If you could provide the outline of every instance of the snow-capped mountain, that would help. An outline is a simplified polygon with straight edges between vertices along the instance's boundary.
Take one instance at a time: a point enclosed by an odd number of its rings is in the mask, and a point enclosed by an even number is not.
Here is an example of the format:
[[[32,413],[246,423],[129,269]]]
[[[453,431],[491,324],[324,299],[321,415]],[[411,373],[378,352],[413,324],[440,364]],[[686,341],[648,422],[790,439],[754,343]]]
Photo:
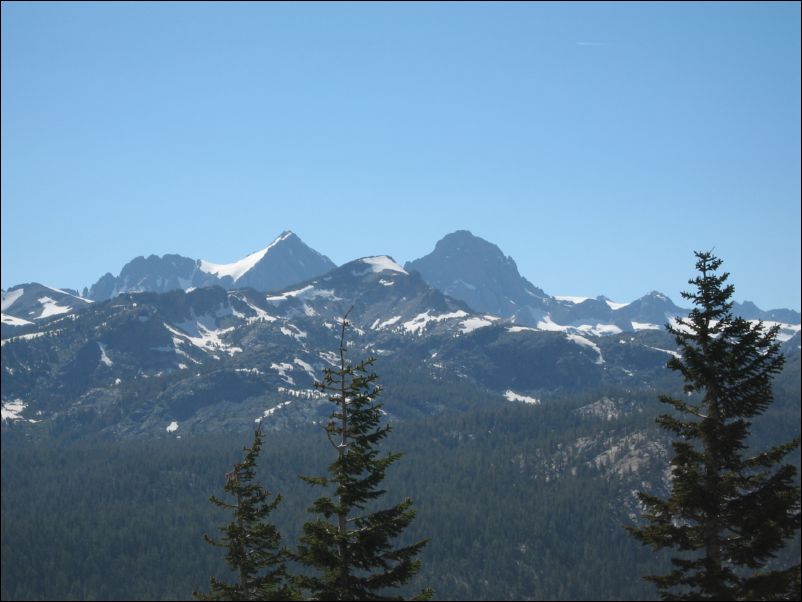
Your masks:
[[[594,338],[575,333],[539,331],[471,310],[467,305],[428,286],[418,273],[407,271],[386,255],[355,260],[316,278],[273,293],[215,287],[164,293],[126,293],[71,315],[62,315],[20,328],[2,341],[2,399],[12,424],[35,424],[47,420],[56,429],[86,428],[123,434],[230,429],[243,430],[260,418],[275,427],[309,424],[326,414],[325,402],[312,386],[324,368],[336,364],[341,318],[351,307],[349,339],[355,358],[377,355],[383,377],[416,384],[414,388],[396,388],[395,416],[443,411],[435,395],[420,397],[419,386],[437,390],[437,382],[458,382],[482,396],[501,400],[536,399],[544,392],[593,386],[605,382],[653,380],[653,371],[663,372],[671,338],[662,332],[644,333],[640,336]]]
[[[2,291],[2,325],[7,326],[25,326],[52,316],[69,313],[88,305],[91,301],[64,290],[46,286],[36,283],[29,283],[15,286],[6,291]]]
[[[205,260],[196,260],[173,254],[161,256],[137,257],[123,267],[118,277],[108,273],[98,280],[85,294],[88,298],[99,301],[109,299],[126,292],[165,292],[178,289],[185,290],[206,286],[222,286],[226,288],[239,288],[250,287],[260,291],[277,290],[319,275],[337,267],[327,257],[310,248],[294,233],[285,231],[266,247],[232,263],[218,264]]]
[[[180,285],[167,292],[124,292],[104,301],[90,302],[66,291],[29,283],[3,292],[2,386],[3,428],[45,423],[56,432],[98,431],[117,434],[244,430],[260,419],[275,428],[297,428],[325,417],[325,401],[313,386],[325,367],[337,365],[341,318],[350,308],[348,338],[354,360],[377,355],[382,377],[394,382],[392,411],[397,418],[444,411],[436,391],[444,383],[461,388],[473,399],[536,403],[542,396],[608,388],[653,388],[673,377],[664,366],[675,350],[675,341],[661,326],[683,312],[661,293],[653,292],[627,305],[606,298],[551,297],[519,276],[513,260],[504,256],[497,247],[465,232],[453,234],[429,266],[447,291],[431,286],[421,272],[403,267],[386,255],[364,257],[278,290],[266,291],[243,285],[274,274],[298,258],[307,266],[305,244],[287,232],[268,247],[233,264],[214,264],[172,256],[131,262],[115,282],[140,288]],[[780,323],[779,339],[786,354],[798,358],[800,324]],[[473,303],[494,303],[508,315],[493,314],[454,296],[469,291]],[[185,285],[194,278],[211,278],[227,285],[194,288]],[[452,263],[456,279],[446,280]]]
[[[749,300],[742,303],[735,302],[733,306],[733,313],[749,320],[761,320],[774,322],[795,324],[800,323],[800,313],[789,309],[782,309],[762,310]]]
[[[576,330],[604,334],[661,327],[673,317],[686,315],[687,311],[674,305],[664,294],[653,292],[631,303],[616,303],[602,296],[594,298],[549,295],[519,274],[514,259],[503,254],[499,247],[465,231],[458,231],[446,236],[437,243],[433,252],[419,259],[406,264],[407,269],[419,271],[427,283],[449,295],[464,301],[473,309],[510,319],[522,325],[548,330]]]
[[[299,282],[318,276],[337,267],[329,258],[306,245],[297,235],[290,231],[285,231],[265,248],[253,253],[238,261],[228,264],[215,264],[201,259],[198,265],[200,271],[215,276],[220,279],[223,285],[229,288],[241,288],[250,287],[260,291],[278,290]]]

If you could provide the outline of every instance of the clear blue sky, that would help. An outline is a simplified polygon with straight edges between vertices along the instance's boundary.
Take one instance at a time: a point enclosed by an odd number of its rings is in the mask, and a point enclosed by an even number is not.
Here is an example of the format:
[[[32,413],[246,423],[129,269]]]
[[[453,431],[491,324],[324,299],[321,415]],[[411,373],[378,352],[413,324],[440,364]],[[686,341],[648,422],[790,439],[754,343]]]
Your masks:
[[[138,255],[173,253],[223,263],[263,247],[286,228],[339,264],[364,255],[391,254],[399,263],[425,255],[448,232],[464,228],[498,245],[516,260],[522,275],[551,294],[599,295],[626,302],[656,288],[677,300],[693,270],[693,249],[715,249],[731,272],[738,300],[752,300],[764,308],[800,306],[800,3],[564,3],[326,4],[187,3],[183,4],[2,3],[2,287],[30,281],[79,289]]]

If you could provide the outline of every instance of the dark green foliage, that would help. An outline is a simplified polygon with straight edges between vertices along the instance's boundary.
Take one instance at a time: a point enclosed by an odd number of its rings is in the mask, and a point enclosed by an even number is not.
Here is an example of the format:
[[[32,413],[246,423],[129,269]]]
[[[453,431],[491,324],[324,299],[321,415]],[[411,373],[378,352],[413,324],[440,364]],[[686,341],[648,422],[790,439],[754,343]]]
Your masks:
[[[290,586],[285,564],[286,551],[280,548],[281,536],[277,528],[266,520],[281,501],[279,494],[270,502],[270,494],[256,479],[256,461],[262,446],[261,428],[256,428],[251,448],[243,448],[246,453],[244,461],[235,465],[233,470],[226,474],[225,489],[237,503],[228,503],[212,495],[209,500],[218,507],[234,511],[233,521],[220,529],[223,534],[222,540],[217,541],[204,534],[205,539],[209,544],[227,549],[226,560],[237,576],[236,582],[228,583],[214,577],[210,578],[211,593],[207,594],[195,592],[194,596],[201,600],[283,600],[294,599],[295,595]]]
[[[399,541],[431,540],[421,553],[422,570],[401,592],[406,598],[430,584],[440,600],[655,600],[654,586],[639,576],[669,571],[667,554],[651,554],[619,526],[637,512],[630,492],[651,483],[662,496],[663,454],[653,454],[653,463],[621,478],[593,461],[623,437],[637,432],[668,447],[668,436],[653,423],[661,407],[653,388],[628,392],[622,389],[604,393],[635,403],[634,410],[615,419],[578,413],[578,409],[599,399],[599,391],[544,400],[541,406],[511,403],[486,396],[464,411],[404,420],[396,419],[382,449],[405,451],[403,460],[394,464],[383,484],[388,499],[413,498],[418,515]],[[195,590],[208,588],[210,574],[227,581],[235,580],[219,549],[204,543],[202,533],[213,533],[222,524],[220,509],[207,501],[211,494],[220,495],[222,475],[242,459],[243,433],[164,435],[159,438],[88,438],[79,441],[29,440],[22,431],[7,428],[2,435],[2,564],[2,600],[182,600]],[[266,461],[258,462],[257,477],[284,497],[270,517],[282,534],[287,547],[295,548],[309,507],[320,491],[299,480],[297,474],[325,474],[333,450],[318,429],[267,432],[264,426]],[[753,429],[750,444],[761,449],[797,435],[800,422],[799,353],[793,355],[775,382],[775,400]],[[431,392],[413,378],[422,398],[435,395],[444,406],[456,408],[469,389],[457,380],[444,380]],[[399,375],[387,382],[382,368],[385,408],[397,417]],[[798,537],[774,562],[777,567],[798,563],[800,546]],[[580,440],[594,443],[590,448],[578,448]],[[670,391],[675,384],[661,384],[659,391]],[[791,457],[799,464],[799,449]]]
[[[306,523],[297,556],[300,561],[316,573],[302,577],[301,582],[315,600],[389,600],[402,598],[392,591],[408,582],[420,569],[419,554],[427,540],[396,548],[393,542],[411,523],[415,515],[410,498],[390,508],[379,510],[369,507],[387,492],[380,487],[385,478],[385,472],[401,455],[396,453],[380,454],[379,443],[389,434],[389,424],[381,425],[382,404],[375,402],[382,389],[375,383],[378,375],[368,372],[375,360],[369,359],[354,365],[346,361],[345,329],[348,325],[347,314],[343,319],[340,346],[340,370],[326,369],[322,383],[316,383],[316,387],[326,392],[336,407],[325,427],[326,435],[337,453],[337,459],[328,467],[329,477],[301,477],[307,482],[324,487],[333,486],[335,494],[318,498],[309,510],[320,517]],[[431,593],[425,590],[415,599],[425,599]]]
[[[754,325],[731,314],[733,285],[725,285],[728,273],[716,274],[722,262],[711,253],[696,252],[699,276],[689,281],[697,290],[682,295],[695,305],[688,318],[668,328],[675,337],[682,357],[669,360],[669,367],[683,375],[685,400],[665,395],[659,398],[677,412],[659,416],[658,423],[679,438],[673,444],[675,455],[672,461],[673,479],[670,495],[665,499],[642,492],[639,496],[646,509],[647,525],[630,529],[637,539],[657,549],[673,548],[685,554],[672,558],[673,571],[645,578],[655,583],[664,599],[768,600],[789,598],[799,587],[800,565],[770,571],[766,566],[800,527],[800,492],[795,482],[797,470],[791,465],[777,466],[800,443],[799,437],[755,455],[748,454],[747,443],[752,419],[762,414],[773,401],[771,379],[782,370],[784,360],[775,341],[777,326],[764,332],[762,323]]]

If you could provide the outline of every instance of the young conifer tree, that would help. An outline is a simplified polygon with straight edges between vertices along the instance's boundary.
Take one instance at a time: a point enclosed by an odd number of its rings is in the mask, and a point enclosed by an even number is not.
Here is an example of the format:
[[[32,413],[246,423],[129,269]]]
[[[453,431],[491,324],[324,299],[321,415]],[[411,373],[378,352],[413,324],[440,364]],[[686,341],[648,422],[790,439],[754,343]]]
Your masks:
[[[234,513],[233,521],[220,529],[223,534],[221,540],[217,541],[204,534],[205,539],[209,544],[227,549],[226,558],[228,564],[236,574],[237,580],[232,584],[210,577],[211,593],[194,592],[194,597],[200,600],[293,600],[299,598],[293,588],[285,566],[287,551],[281,548],[281,535],[273,524],[265,521],[281,500],[281,496],[277,494],[271,502],[270,494],[255,478],[256,461],[262,446],[261,424],[255,431],[252,446],[243,448],[246,453],[244,461],[235,465],[232,471],[226,474],[225,491],[232,495],[236,503],[228,503],[214,496],[209,497],[212,503]]]
[[[376,383],[377,376],[370,371],[374,362],[371,358],[354,365],[347,361],[345,335],[349,310],[343,318],[340,346],[340,369],[325,369],[323,381],[315,386],[326,392],[335,408],[325,431],[338,456],[328,469],[328,477],[300,477],[311,484],[334,488],[333,495],[320,497],[309,509],[319,517],[306,523],[298,550],[297,559],[313,570],[311,575],[299,579],[313,600],[402,600],[392,590],[408,582],[419,571],[420,563],[417,557],[427,540],[396,548],[392,541],[403,532],[416,515],[410,499],[383,510],[368,509],[369,505],[386,493],[380,487],[388,467],[401,457],[399,453],[379,454],[378,445],[389,433],[390,425],[381,425],[382,405],[376,401],[382,389]],[[422,590],[415,599],[426,600],[431,594],[431,590]]]
[[[676,409],[673,414],[660,415],[657,422],[680,438],[673,445],[671,493],[666,500],[643,492],[638,495],[646,509],[645,526],[628,529],[639,540],[657,549],[674,547],[684,555],[672,558],[673,570],[666,574],[644,577],[656,584],[664,600],[764,600],[787,599],[799,590],[800,564],[781,570],[767,570],[766,565],[800,527],[800,492],[795,483],[796,468],[789,464],[778,466],[783,457],[799,445],[800,438],[754,455],[746,448],[751,420],[763,413],[772,401],[772,377],[782,369],[784,359],[776,343],[777,327],[765,330],[762,323],[754,325],[731,314],[733,286],[725,283],[729,273],[716,274],[722,261],[708,252],[696,252],[698,276],[688,282],[696,287],[693,293],[681,293],[695,305],[688,318],[668,326],[678,345],[681,356],[672,358],[667,365],[683,375],[685,400],[663,395],[660,400]]]

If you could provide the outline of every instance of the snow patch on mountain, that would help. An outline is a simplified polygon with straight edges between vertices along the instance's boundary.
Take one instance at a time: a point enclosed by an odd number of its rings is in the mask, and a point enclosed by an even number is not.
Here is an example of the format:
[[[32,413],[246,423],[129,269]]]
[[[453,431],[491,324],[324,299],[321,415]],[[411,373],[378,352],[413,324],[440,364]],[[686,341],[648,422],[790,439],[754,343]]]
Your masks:
[[[591,298],[588,297],[560,295],[553,297],[558,300],[563,301],[569,302],[573,304],[579,304]]]
[[[562,332],[566,331],[569,327],[555,323],[547,314],[543,319],[538,321],[537,326],[538,330],[557,332]]]
[[[802,330],[802,325],[798,324],[790,324],[773,321],[762,321],[763,329],[764,333],[774,326],[778,326],[777,342],[781,343],[785,343]],[[669,320],[670,325],[675,329],[687,334],[693,333],[690,327],[691,322],[689,317],[684,319],[685,324],[679,322],[679,318],[673,317]],[[752,319],[747,321],[754,327],[761,323],[761,320]],[[712,320],[710,326],[715,326],[718,321]]]
[[[380,330],[387,327],[391,326],[398,322],[403,316],[395,316],[384,321],[380,322],[381,318],[377,318],[373,323],[370,328],[373,330]]]
[[[314,380],[316,380],[316,376],[314,368],[308,363],[298,358],[294,358],[293,363],[297,365],[302,369]]]
[[[566,333],[566,338],[578,345],[591,348],[599,355],[594,363],[599,364],[599,365],[605,363],[600,349],[597,344],[580,335],[570,333]]]
[[[632,326],[635,331],[646,330],[663,330],[659,325],[648,323],[642,323],[634,321],[631,321]]]
[[[46,334],[53,335],[61,331],[55,330],[56,331],[41,332],[37,332],[15,336],[0,341],[0,346],[5,346],[6,344],[14,342],[20,340],[30,340],[41,337]]]
[[[435,315],[430,315],[430,310],[417,315],[413,319],[403,323],[403,327],[406,332],[413,334],[422,334],[430,322],[437,322],[449,319],[466,317],[468,313],[462,310],[445,314]]]
[[[233,331],[236,327],[231,327],[223,329],[218,329],[205,325],[202,319],[199,318],[194,320],[189,320],[173,326],[164,323],[165,327],[173,334],[181,339],[185,339],[195,346],[207,352],[223,351],[231,355],[243,351],[240,347],[233,346],[226,343],[222,340],[221,336]],[[175,351],[179,351],[177,342]],[[210,320],[207,316],[205,320]]]
[[[301,330],[293,324],[288,324],[285,326],[281,326],[280,331],[285,335],[299,340],[307,337],[307,333]]]
[[[282,302],[294,297],[303,300],[310,300],[321,297],[333,300],[341,300],[334,295],[334,290],[320,289],[316,289],[312,283],[299,289],[282,293],[278,295],[269,295],[264,298],[274,304]]]
[[[598,323],[594,325],[584,324],[576,327],[576,330],[584,334],[590,334],[594,336],[608,336],[623,333],[622,329],[613,324],[600,324]]]
[[[106,347],[103,343],[97,342],[101,353],[100,361],[104,364],[109,367],[113,365],[112,361],[107,354]]]
[[[629,303],[620,303],[607,299],[605,299],[605,303],[613,310],[618,310],[631,304]]]
[[[334,352],[328,351],[324,351],[317,354],[330,365],[335,366],[339,365],[339,358]]]
[[[277,320],[277,318],[269,314],[264,310],[250,303],[247,299],[234,296],[235,298],[243,303],[257,315],[253,316],[249,316],[231,307],[232,314],[239,319],[246,321],[246,323],[251,324],[262,321],[272,322]]]
[[[11,401],[6,401],[2,402],[2,408],[0,411],[0,419],[3,421],[26,421],[30,423],[36,423],[41,421],[32,419],[27,419],[22,416],[22,411],[29,405],[21,399],[18,398]],[[41,411],[36,414],[41,415]]]
[[[24,293],[24,288],[19,288],[13,291],[3,292],[2,301],[0,308],[4,312],[20,298]]]
[[[38,299],[38,302],[42,304],[43,307],[42,312],[38,318],[41,319],[60,314],[69,312],[72,308],[65,306],[60,306],[55,300],[47,296],[45,296]]]
[[[255,419],[255,422],[259,423],[263,419],[268,417],[275,413],[278,410],[283,408],[292,403],[293,400],[289,400],[278,404],[268,409],[263,412],[263,416]]]
[[[466,334],[483,327],[490,326],[495,321],[499,319],[491,316],[484,316],[482,317],[473,317],[461,322],[461,333]]]
[[[33,322],[20,318],[10,315],[2,314],[2,323],[13,326],[21,326],[33,324]]]
[[[397,272],[408,275],[408,272],[391,258],[389,256],[382,255],[380,256],[366,257],[357,261],[368,265],[371,267],[371,271],[377,273],[387,271]]]
[[[774,326],[778,326],[779,330],[777,336],[777,341],[781,343],[785,343],[802,330],[802,325],[798,324],[790,324],[772,321],[762,321],[764,333]],[[759,320],[748,320],[753,327],[759,323]]]
[[[678,359],[682,359],[682,358],[681,354],[676,351],[670,350],[665,349],[651,346],[647,346],[648,348],[665,353],[671,355],[672,355]]]
[[[283,233],[272,242],[265,248],[250,254],[244,258],[232,263],[226,264],[215,264],[205,260],[200,260],[199,269],[204,272],[217,276],[218,278],[231,277],[234,282],[238,281],[243,275],[249,271],[274,247],[291,236],[293,233],[288,231]]]
[[[271,368],[277,371],[281,379],[284,380],[287,384],[294,385],[296,384],[293,378],[286,373],[294,370],[294,366],[289,363],[283,362],[279,364],[274,362],[275,363],[271,363]]]
[[[511,390],[506,390],[504,396],[509,401],[514,401],[526,403],[536,405],[540,405],[540,399],[536,398],[519,394]]]

